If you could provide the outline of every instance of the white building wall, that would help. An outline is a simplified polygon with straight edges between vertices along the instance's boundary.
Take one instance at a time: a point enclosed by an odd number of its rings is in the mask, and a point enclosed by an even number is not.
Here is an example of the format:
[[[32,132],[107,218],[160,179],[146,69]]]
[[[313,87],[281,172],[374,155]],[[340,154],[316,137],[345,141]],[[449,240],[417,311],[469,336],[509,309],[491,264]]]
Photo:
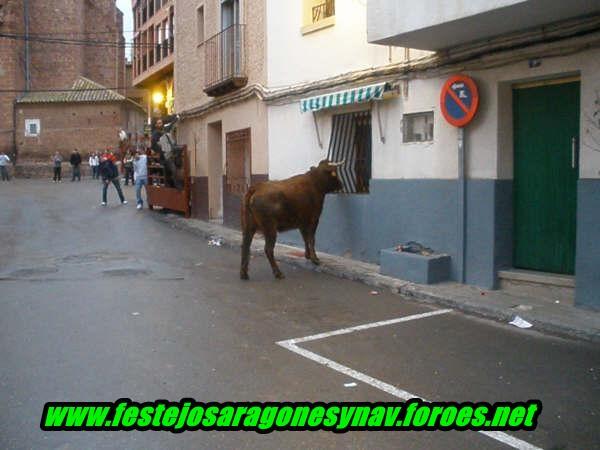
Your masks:
[[[391,47],[392,54],[390,59],[390,47],[368,44],[366,30],[366,0],[335,0],[335,25],[302,35],[303,5],[302,0],[268,0],[267,5],[267,69],[268,87],[273,88],[283,87],[303,82],[318,80],[361,69],[380,66],[401,61],[404,56],[404,48]],[[413,51],[410,57],[415,58],[428,53]]]
[[[475,119],[466,128],[467,162],[467,177],[474,179],[509,179],[513,178],[512,85],[516,83],[579,74],[581,78],[580,178],[600,178],[600,111],[594,124],[589,119],[600,107],[600,50],[591,50],[571,56],[543,59],[540,67],[531,69],[525,61],[494,69],[467,72],[477,83],[480,93],[480,107]],[[426,78],[409,81],[408,95],[380,102],[382,127],[386,142],[381,142],[376,109],[372,110],[372,178],[377,179],[451,179],[457,177],[457,129],[446,122],[441,113],[439,103],[440,91],[447,77]],[[278,179],[303,172],[326,156],[331,132],[332,115],[370,107],[364,105],[351,108],[336,108],[318,112],[317,116],[323,147],[319,149],[312,113],[300,113],[299,101],[285,105],[268,107],[269,174],[271,178]],[[402,114],[434,111],[434,141],[419,143],[402,143]]]
[[[596,49],[578,53],[573,55],[553,58],[542,58],[540,67],[530,68],[526,60],[502,67],[468,73],[476,80],[480,90],[480,110],[474,122],[468,128],[470,140],[469,148],[476,149],[477,153],[471,153],[469,161],[470,175],[475,178],[487,178],[480,156],[481,152],[497,156],[497,168],[493,177],[509,180],[513,175],[512,98],[511,85],[518,83],[579,75],[581,80],[580,111],[580,178],[600,178],[600,123],[596,122],[596,128],[588,119],[600,106],[594,103],[600,95],[600,50]]]

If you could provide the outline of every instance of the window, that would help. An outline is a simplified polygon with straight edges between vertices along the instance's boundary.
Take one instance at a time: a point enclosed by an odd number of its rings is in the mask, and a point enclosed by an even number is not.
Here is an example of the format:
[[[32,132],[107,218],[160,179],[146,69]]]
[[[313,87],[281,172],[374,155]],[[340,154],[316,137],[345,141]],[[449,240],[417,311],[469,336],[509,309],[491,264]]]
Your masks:
[[[204,41],[204,6],[201,6],[197,8],[197,41],[198,45],[202,44]]]
[[[302,33],[305,34],[310,33],[317,30],[335,25],[335,0],[303,0],[303,22]]]
[[[416,142],[432,141],[434,132],[433,111],[420,113],[408,114],[403,114],[403,143]]]
[[[146,22],[148,19],[148,15],[147,0],[142,0],[142,24]]]
[[[39,136],[40,132],[40,120],[38,119],[25,119],[25,136],[28,137],[35,137]]]
[[[156,60],[157,62],[161,60],[162,55],[161,54],[162,31],[160,24],[155,27],[155,40]]]
[[[369,111],[365,111],[356,113],[333,115],[332,131],[328,153],[328,160],[338,162],[343,160],[345,162],[338,168],[338,175],[343,187],[341,192],[348,193],[368,193],[371,176],[371,163],[372,159],[371,146],[371,115]]]
[[[335,15],[335,0],[326,0],[322,2],[312,6],[311,13],[312,23],[315,23],[319,21]]]
[[[163,57],[165,58],[168,56],[169,52],[169,47],[170,29],[168,20],[164,20],[162,25],[164,30],[163,35],[162,47],[163,49]]]

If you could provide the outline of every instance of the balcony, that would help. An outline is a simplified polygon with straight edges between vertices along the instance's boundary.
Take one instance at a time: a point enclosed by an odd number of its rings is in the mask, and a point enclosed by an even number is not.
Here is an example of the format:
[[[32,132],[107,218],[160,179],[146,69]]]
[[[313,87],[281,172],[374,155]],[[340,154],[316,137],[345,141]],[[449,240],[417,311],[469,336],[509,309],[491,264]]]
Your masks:
[[[390,0],[369,0],[367,7],[367,40],[371,43],[428,50],[441,50],[516,32],[542,27],[549,24],[588,14],[598,13],[598,2],[586,0],[497,0],[493,2],[489,0],[472,0],[468,2],[441,0],[424,0],[418,4],[406,1]]]
[[[209,96],[215,97],[223,95],[245,86],[248,80],[246,71],[245,50],[245,25],[239,24],[234,24],[205,41],[205,83],[204,92]]]
[[[317,5],[312,8],[312,22],[313,24],[327,18],[335,16],[335,0],[326,0],[326,1]]]

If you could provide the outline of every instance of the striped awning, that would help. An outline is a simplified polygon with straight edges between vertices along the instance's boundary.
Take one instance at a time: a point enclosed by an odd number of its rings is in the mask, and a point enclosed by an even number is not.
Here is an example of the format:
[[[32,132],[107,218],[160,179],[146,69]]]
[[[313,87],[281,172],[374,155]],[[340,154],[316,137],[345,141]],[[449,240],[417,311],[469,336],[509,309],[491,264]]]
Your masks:
[[[305,112],[310,111],[314,112],[322,109],[353,104],[363,103],[375,100],[382,100],[386,85],[386,82],[380,83],[332,93],[307,98],[300,100],[301,112]]]

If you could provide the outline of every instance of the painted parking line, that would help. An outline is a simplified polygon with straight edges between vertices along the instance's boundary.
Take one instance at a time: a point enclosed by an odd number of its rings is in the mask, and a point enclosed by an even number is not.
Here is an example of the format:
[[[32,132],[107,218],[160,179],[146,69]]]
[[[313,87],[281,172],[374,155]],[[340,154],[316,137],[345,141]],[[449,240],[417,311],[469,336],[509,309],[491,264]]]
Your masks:
[[[378,327],[426,318],[449,313],[452,309],[445,309],[426,313],[412,315],[384,321],[370,323],[299,338],[280,341],[276,344],[288,350],[327,367],[378,389],[402,400],[407,401],[413,398],[418,398],[424,401],[429,401],[422,397],[416,395],[346,366],[313,352],[300,347],[297,344],[355,332]],[[477,432],[518,450],[542,450],[541,448],[502,432],[496,431],[479,431]]]

